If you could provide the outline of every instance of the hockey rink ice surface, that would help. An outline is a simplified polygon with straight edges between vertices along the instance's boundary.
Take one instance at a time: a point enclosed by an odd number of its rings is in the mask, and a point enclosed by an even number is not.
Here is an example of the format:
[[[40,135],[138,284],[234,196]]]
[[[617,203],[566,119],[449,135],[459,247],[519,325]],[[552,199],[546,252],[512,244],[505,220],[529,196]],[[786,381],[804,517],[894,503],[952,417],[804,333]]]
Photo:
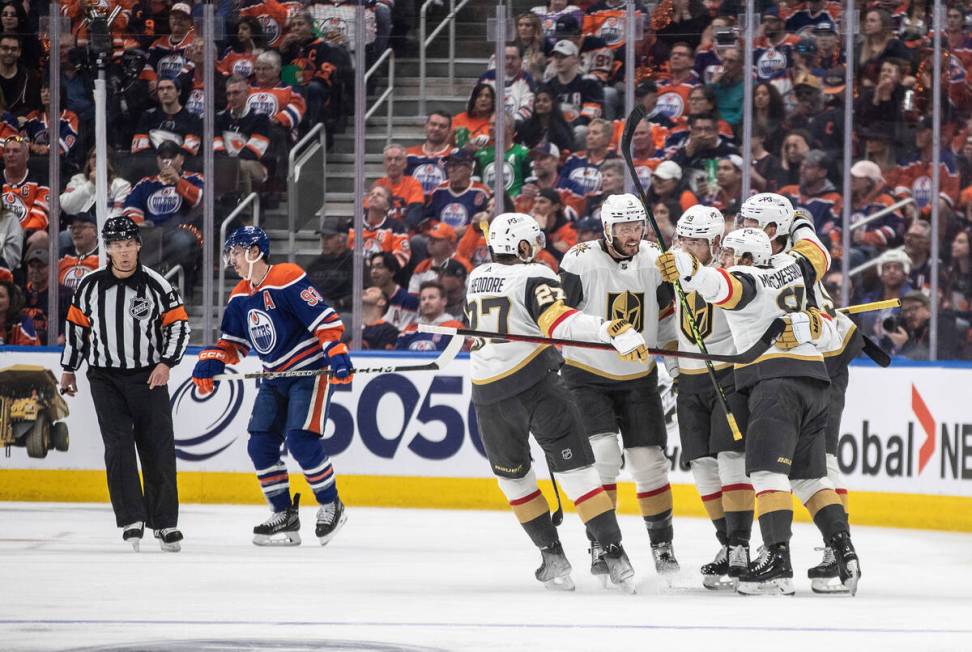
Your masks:
[[[373,650],[381,652],[431,650],[672,650],[855,650],[972,650],[972,534],[853,527],[854,540],[862,559],[863,578],[857,598],[812,595],[804,571],[820,559],[818,534],[809,524],[794,524],[793,558],[797,589],[796,597],[746,597],[702,589],[697,569],[716,552],[711,523],[701,519],[676,519],[675,551],[684,569],[671,588],[664,588],[653,570],[646,531],[638,517],[622,517],[625,544],[637,572],[638,595],[602,589],[588,573],[586,542],[576,515],[567,513],[560,531],[578,589],[572,593],[547,591],[531,575],[540,560],[511,513],[360,508],[349,507],[349,523],[328,547],[322,548],[313,536],[315,508],[302,509],[302,545],[295,548],[256,548],[248,532],[268,515],[264,507],[254,506],[183,505],[180,524],[186,536],[181,554],[162,553],[149,535],[138,555],[122,542],[108,505],[21,503],[0,503],[0,650]]]

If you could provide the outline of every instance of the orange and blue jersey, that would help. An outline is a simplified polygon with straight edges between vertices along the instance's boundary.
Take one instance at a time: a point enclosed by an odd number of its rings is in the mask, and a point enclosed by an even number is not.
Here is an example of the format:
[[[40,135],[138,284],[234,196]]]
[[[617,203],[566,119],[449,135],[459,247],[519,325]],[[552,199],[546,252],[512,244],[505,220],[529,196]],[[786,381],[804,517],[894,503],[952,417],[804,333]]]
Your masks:
[[[221,326],[221,336],[217,346],[242,357],[251,349],[257,353],[266,371],[281,371],[303,369],[322,369],[328,366],[327,351],[339,343],[345,328],[337,312],[328,305],[299,266],[289,263],[279,263],[271,266],[265,278],[255,287],[243,279],[231,292]]]

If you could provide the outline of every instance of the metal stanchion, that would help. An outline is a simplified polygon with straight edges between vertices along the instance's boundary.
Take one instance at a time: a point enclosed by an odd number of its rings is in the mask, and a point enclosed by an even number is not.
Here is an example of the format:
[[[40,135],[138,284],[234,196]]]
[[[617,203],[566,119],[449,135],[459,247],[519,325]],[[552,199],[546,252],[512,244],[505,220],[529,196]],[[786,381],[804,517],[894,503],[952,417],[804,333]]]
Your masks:
[[[753,70],[753,52],[755,33],[755,11],[753,2],[747,2],[744,17],[745,25],[742,31],[745,47],[743,54],[744,62],[743,131],[742,145],[743,163],[743,173],[741,189],[741,201],[745,201],[751,194],[752,149],[750,145],[752,134],[753,110],[753,83],[754,79]]]
[[[505,136],[506,117],[505,112],[505,57],[506,27],[506,6],[502,3],[498,3],[496,8],[495,91],[495,114],[494,145],[495,149],[494,168],[494,202],[497,215],[513,207],[504,207],[505,178],[504,169],[506,143]]]
[[[840,306],[848,306],[850,302],[850,292],[852,284],[850,279],[851,223],[851,184],[850,169],[852,165],[854,89],[854,37],[856,30],[856,17],[855,0],[847,0],[847,7],[844,15],[845,57],[846,62],[845,73],[844,106],[843,179],[842,191],[843,195],[842,218],[842,246],[841,265],[843,282],[841,286]]]
[[[362,340],[362,303],[364,263],[363,248],[363,234],[366,144],[365,138],[366,86],[365,77],[365,7],[359,3],[355,11],[355,105],[354,128],[354,229],[352,299],[352,348],[360,351]]]
[[[941,98],[942,88],[942,50],[941,39],[944,34],[943,17],[945,8],[940,0],[935,0],[933,7],[934,25],[933,75],[932,94],[933,99],[932,108],[932,145],[931,252],[930,272],[931,276],[931,307],[929,353],[929,360],[938,360],[939,284],[940,226],[940,188],[942,108]]]
[[[47,345],[55,345],[61,326],[59,316],[59,249],[58,244],[60,219],[59,197],[61,189],[60,125],[61,103],[60,72],[60,48],[61,24],[59,2],[51,2],[48,29],[50,47],[49,80],[50,103],[48,113],[49,155],[49,199],[48,252],[49,253],[47,323]]]
[[[203,38],[204,42],[203,75],[204,108],[203,113],[203,172],[205,183],[203,198],[203,260],[202,265],[203,315],[203,344],[208,345],[215,341],[213,323],[213,280],[214,258],[213,246],[216,230],[214,226],[215,220],[215,183],[214,146],[215,89],[214,72],[216,63],[215,56],[215,47],[216,37],[214,7],[212,2],[206,2],[203,8]],[[218,297],[217,301],[222,302],[225,297]],[[186,288],[187,293],[191,293],[191,288]],[[217,243],[221,248],[223,243]]]

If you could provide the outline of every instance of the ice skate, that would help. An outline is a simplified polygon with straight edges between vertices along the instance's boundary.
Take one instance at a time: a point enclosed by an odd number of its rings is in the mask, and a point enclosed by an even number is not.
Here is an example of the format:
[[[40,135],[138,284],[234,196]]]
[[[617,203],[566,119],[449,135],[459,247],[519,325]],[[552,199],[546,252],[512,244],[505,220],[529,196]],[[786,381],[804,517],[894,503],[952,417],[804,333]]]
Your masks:
[[[849,532],[844,531],[834,535],[829,542],[834,554],[841,583],[849,592],[851,596],[856,595],[857,588],[861,575],[860,562],[854,547],[851,541]]]
[[[843,593],[849,593],[848,588],[843,585],[840,580],[836,559],[832,548],[827,546],[822,549],[824,554],[821,563],[807,570],[807,575],[811,582],[811,589],[816,593],[826,594]]]
[[[315,532],[322,546],[327,545],[336,535],[346,522],[348,517],[344,506],[340,498],[336,498],[333,502],[320,507],[317,514],[317,520]]]
[[[254,527],[253,531],[254,535],[253,543],[258,546],[295,546],[301,543],[299,531],[300,527],[299,514],[299,505],[300,493],[294,495],[292,506],[283,511],[273,513],[264,523]]]
[[[153,530],[155,538],[159,540],[161,550],[165,552],[178,552],[182,549],[180,543],[183,538],[181,531],[176,528],[165,528]]]
[[[603,559],[604,551],[598,542],[591,542],[591,546],[589,549],[591,556],[591,563],[590,572],[598,581],[602,588],[607,588],[609,577],[609,571],[605,560]]]
[[[680,566],[674,556],[672,542],[662,542],[660,543],[651,545],[651,549],[656,571],[661,576],[670,576],[680,572]]]
[[[560,542],[556,542],[548,546],[540,549],[542,560],[541,566],[535,572],[536,579],[541,581],[548,590],[574,591],[575,586],[570,575],[572,568],[564,553]]]
[[[762,548],[759,557],[739,579],[738,592],[745,595],[794,595],[795,591],[792,579],[793,575],[790,559],[788,544],[780,543]]]
[[[750,565],[750,552],[747,544],[734,544],[730,543],[728,547],[728,564],[729,562],[728,574],[733,588],[737,587],[741,576],[748,572]]]
[[[732,588],[733,584],[728,576],[729,566],[727,546],[721,546],[712,562],[704,564],[700,569],[702,577],[702,583],[705,588],[712,590],[718,590]]]
[[[623,591],[633,595],[636,591],[634,580],[634,571],[624,550],[620,544],[610,544],[604,547],[604,553],[602,557],[606,564],[608,569],[611,582],[617,586]]]
[[[139,552],[140,548],[140,543],[144,533],[144,523],[140,521],[124,526],[122,536],[124,541],[130,544],[135,552]]]

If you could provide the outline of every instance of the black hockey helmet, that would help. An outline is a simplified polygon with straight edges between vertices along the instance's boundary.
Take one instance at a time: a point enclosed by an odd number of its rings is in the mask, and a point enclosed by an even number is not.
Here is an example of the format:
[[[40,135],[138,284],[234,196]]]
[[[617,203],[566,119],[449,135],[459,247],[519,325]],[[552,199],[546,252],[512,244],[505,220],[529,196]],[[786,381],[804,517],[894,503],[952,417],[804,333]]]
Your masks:
[[[102,237],[106,245],[111,242],[133,239],[141,243],[140,233],[137,224],[130,218],[126,216],[108,218],[102,230]]]

